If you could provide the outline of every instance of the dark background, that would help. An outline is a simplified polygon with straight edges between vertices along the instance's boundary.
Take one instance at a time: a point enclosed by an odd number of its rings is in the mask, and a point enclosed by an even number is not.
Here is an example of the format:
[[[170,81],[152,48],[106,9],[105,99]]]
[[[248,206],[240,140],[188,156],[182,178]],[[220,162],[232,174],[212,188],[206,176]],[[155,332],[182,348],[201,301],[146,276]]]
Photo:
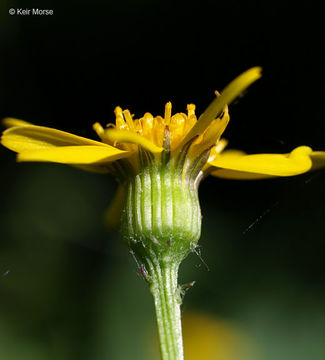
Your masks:
[[[220,90],[239,73],[255,65],[263,66],[263,78],[230,108],[231,122],[225,133],[231,147],[251,152],[287,152],[300,145],[308,145],[317,150],[325,149],[323,110],[324,58],[320,55],[323,48],[321,9],[310,2],[298,8],[285,1],[261,2],[256,1],[196,2],[152,1],[6,1],[0,3],[0,117],[10,116],[97,139],[90,126],[97,121],[105,124],[114,120],[113,107],[120,105],[140,117],[147,111],[162,116],[165,102],[171,100],[175,112],[184,112],[187,103],[195,103],[199,115],[214,97],[213,90]],[[149,353],[155,342],[153,308],[149,294],[118,234],[104,228],[102,217],[115,189],[114,179],[55,164],[16,164],[14,154],[1,148],[1,208],[0,276],[0,332],[0,357],[6,360],[31,359],[154,359]],[[181,268],[181,282],[198,281],[185,298],[184,314],[203,314],[212,321],[226,323],[236,327],[259,350],[249,359],[309,359],[322,360],[325,356],[324,225],[325,171],[290,178],[244,182],[208,178],[200,187],[203,221],[201,256],[191,255]],[[10,8],[34,8],[54,9],[54,16],[12,16],[7,13]],[[245,359],[243,355],[226,359]],[[207,358],[202,348],[200,358]]]

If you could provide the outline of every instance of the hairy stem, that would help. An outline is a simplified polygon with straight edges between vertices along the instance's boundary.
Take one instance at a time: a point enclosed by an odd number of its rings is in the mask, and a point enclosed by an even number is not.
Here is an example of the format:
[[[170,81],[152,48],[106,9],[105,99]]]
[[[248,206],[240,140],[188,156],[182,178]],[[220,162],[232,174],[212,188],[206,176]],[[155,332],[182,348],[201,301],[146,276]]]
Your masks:
[[[169,264],[154,263],[148,260],[147,265],[147,269],[150,280],[150,289],[154,299],[160,344],[161,360],[183,360],[183,348],[180,307],[181,303],[181,299],[177,282],[178,265],[167,263]]]

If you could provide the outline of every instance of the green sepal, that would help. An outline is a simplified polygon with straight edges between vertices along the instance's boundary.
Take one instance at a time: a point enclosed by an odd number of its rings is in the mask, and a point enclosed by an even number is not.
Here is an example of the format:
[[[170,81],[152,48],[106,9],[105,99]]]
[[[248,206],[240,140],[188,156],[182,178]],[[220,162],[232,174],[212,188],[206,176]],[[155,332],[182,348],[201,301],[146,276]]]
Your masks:
[[[148,258],[154,258],[163,263],[180,263],[196,246],[200,236],[201,228],[201,214],[198,196],[197,184],[193,178],[185,177],[176,169],[171,166],[160,167],[153,161],[138,174],[128,180],[126,202],[122,220],[122,233],[129,247],[140,261]]]

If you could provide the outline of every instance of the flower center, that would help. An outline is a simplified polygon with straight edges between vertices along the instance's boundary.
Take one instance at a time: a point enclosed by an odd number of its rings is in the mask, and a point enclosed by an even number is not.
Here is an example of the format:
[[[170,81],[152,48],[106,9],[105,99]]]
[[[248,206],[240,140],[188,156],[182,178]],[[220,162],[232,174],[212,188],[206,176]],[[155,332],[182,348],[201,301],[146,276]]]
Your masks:
[[[128,109],[123,111],[120,107],[116,107],[115,111],[116,119],[116,129],[119,130],[130,131],[147,139],[159,147],[162,147],[165,135],[165,128],[169,127],[170,144],[171,150],[175,149],[180,142],[185,136],[197,121],[195,114],[195,105],[191,104],[187,106],[188,113],[178,113],[172,116],[171,113],[172,105],[169,101],[165,107],[165,117],[158,116],[154,117],[149,113],[145,113],[142,118],[134,120]]]
[[[115,113],[116,119],[115,124],[108,124],[105,130],[98,123],[94,124],[94,129],[104,142],[128,151],[134,152],[138,150],[138,145],[143,146],[153,152],[160,152],[162,150],[167,130],[169,135],[169,145],[172,153],[180,147],[186,145],[182,142],[190,132],[198,121],[195,112],[195,104],[187,104],[187,114],[183,113],[177,113],[172,116],[172,105],[169,101],[165,106],[165,112],[164,117],[160,116],[155,117],[149,113],[145,113],[143,117],[135,120],[128,109],[123,111],[120,107],[115,107]],[[217,144],[221,136],[229,121],[228,107],[225,106],[224,111],[214,120],[209,125],[201,134],[193,137],[192,145],[188,155],[195,155]]]

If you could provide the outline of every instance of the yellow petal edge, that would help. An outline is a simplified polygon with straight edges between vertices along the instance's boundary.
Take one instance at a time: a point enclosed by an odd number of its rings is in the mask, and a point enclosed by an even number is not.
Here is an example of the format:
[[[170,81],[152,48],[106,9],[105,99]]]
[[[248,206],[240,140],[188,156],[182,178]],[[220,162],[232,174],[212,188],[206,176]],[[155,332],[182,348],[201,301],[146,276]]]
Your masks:
[[[290,154],[261,154],[247,155],[239,153],[233,153],[228,156],[227,153],[221,154],[215,159],[208,164],[213,167],[212,168],[211,174],[218,177],[232,179],[259,179],[277,176],[292,176],[304,173],[312,168],[312,163],[311,156],[313,152],[311,148],[306,146],[301,146],[296,148]]]

